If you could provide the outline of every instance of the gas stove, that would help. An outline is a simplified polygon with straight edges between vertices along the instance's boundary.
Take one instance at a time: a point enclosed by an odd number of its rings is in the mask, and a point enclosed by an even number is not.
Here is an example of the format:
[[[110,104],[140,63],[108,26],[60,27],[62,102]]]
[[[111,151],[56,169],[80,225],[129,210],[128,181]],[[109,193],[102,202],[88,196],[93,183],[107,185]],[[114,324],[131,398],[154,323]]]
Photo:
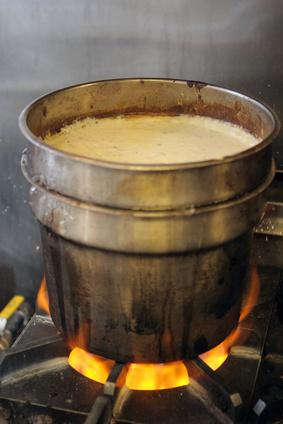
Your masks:
[[[37,314],[33,317],[10,349],[5,350],[0,356],[0,396],[1,402],[0,423],[133,423],[137,424],[170,423],[278,423],[283,422],[283,342],[282,338],[283,322],[283,291],[282,276],[283,260],[282,256],[283,240],[280,233],[283,207],[278,203],[274,202],[267,205],[265,216],[260,225],[256,228],[253,253],[260,281],[260,294],[252,311],[239,325],[241,337],[232,347],[228,357],[221,367],[214,371],[199,358],[193,361],[185,362],[190,380],[189,385],[172,389],[149,391],[129,390],[124,383],[125,366],[115,362],[105,384],[98,383],[83,376],[69,366],[68,359],[70,350],[56,330],[50,317]]]

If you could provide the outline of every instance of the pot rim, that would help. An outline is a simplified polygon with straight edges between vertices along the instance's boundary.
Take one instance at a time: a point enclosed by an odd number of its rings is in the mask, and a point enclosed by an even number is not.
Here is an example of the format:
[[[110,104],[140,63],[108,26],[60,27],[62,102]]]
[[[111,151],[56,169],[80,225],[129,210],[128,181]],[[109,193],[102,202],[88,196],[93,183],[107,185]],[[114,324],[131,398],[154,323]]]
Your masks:
[[[187,208],[182,208],[156,211],[152,210],[144,210],[124,209],[107,207],[75,199],[61,194],[53,190],[49,190],[37,182],[32,181],[27,172],[25,163],[22,159],[21,163],[22,171],[25,177],[31,186],[31,190],[34,188],[39,191],[47,193],[53,198],[64,204],[67,204],[72,207],[91,211],[97,213],[120,216],[130,216],[145,219],[156,219],[172,217],[176,217],[193,216],[212,213],[217,210],[218,211],[240,205],[245,203],[256,197],[267,190],[273,179],[276,171],[274,159],[273,158],[271,167],[267,177],[256,189],[230,200],[219,203],[213,203],[209,205],[197,206],[191,206]]]
[[[48,93],[39,97],[27,105],[22,111],[19,117],[19,127],[23,135],[34,145],[48,152],[72,161],[77,161],[104,168],[118,169],[132,171],[162,171],[183,170],[197,168],[201,168],[226,164],[242,159],[255,153],[270,144],[270,140],[276,137],[279,133],[281,127],[279,119],[274,111],[263,102],[256,99],[241,92],[219,86],[198,81],[180,79],[140,77],[141,78],[126,78],[108,79],[81,83],[65,87]],[[163,164],[141,164],[117,162],[113,162],[90,158],[61,151],[45,143],[30,130],[27,124],[27,119],[29,114],[38,103],[49,97],[64,91],[73,90],[102,83],[121,82],[131,82],[146,81],[159,82],[166,81],[178,84],[192,85],[198,89],[206,87],[250,101],[258,107],[264,110],[269,116],[273,123],[273,128],[265,138],[254,146],[235,155],[227,156],[221,159],[217,159],[198,162]]]

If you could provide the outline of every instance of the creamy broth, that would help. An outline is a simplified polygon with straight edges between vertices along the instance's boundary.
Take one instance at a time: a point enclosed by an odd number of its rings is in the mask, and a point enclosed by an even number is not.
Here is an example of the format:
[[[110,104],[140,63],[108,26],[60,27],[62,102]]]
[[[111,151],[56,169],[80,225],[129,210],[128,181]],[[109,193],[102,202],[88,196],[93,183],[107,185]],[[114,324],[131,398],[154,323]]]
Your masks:
[[[248,149],[261,141],[240,127],[223,121],[207,117],[184,115],[173,116],[145,115],[129,115],[99,119],[93,118],[87,118],[73,123],[62,128],[59,132],[47,135],[44,140],[50,146],[69,153],[99,160],[120,163],[147,164],[172,164],[196,162],[222,158],[236,154]]]

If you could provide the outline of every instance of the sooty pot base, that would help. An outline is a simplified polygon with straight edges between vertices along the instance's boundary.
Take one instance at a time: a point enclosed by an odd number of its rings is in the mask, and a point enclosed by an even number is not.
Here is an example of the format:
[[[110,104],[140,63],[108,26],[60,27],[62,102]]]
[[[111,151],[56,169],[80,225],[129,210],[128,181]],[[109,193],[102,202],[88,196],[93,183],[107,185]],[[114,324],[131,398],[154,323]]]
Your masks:
[[[56,326],[69,342],[75,339],[77,344],[91,352],[122,362],[162,362],[194,357],[210,349],[225,339],[237,324],[240,308],[243,288],[246,281],[249,267],[250,234],[248,233],[221,246],[207,250],[197,252],[173,255],[144,255],[124,254],[87,247],[68,241],[42,226],[42,236],[46,277],[50,300],[51,314]]]

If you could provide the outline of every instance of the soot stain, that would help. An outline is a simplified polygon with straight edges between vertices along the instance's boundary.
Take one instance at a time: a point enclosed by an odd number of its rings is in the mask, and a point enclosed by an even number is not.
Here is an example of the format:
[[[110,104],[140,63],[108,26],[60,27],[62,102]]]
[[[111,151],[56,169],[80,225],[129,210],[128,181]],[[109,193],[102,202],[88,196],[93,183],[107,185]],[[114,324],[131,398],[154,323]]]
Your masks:
[[[195,353],[199,355],[200,354],[208,350],[208,343],[205,337],[205,336],[201,335],[194,343],[194,349]]]

